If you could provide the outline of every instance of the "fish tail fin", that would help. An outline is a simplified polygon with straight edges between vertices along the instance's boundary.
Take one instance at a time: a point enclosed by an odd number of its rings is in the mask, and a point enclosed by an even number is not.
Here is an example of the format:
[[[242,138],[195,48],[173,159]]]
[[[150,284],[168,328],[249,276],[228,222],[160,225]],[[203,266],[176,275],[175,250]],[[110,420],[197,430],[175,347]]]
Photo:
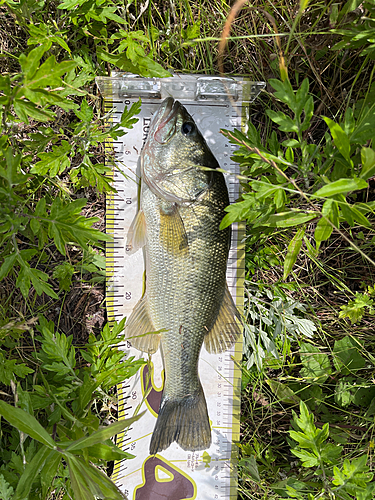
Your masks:
[[[211,443],[211,431],[205,397],[202,388],[198,394],[185,396],[183,399],[171,399],[163,398],[161,403],[157,421],[155,427],[150,444],[150,454],[153,455],[167,448],[175,441],[180,445],[182,449],[192,451],[203,450],[209,448]]]

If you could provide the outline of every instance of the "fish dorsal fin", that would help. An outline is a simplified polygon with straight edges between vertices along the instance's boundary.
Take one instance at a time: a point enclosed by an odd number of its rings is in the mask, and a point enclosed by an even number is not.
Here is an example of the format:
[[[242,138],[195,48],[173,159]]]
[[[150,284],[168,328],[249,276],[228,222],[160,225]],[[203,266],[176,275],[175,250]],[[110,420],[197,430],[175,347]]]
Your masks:
[[[215,354],[223,352],[230,348],[235,342],[241,331],[241,325],[239,319],[240,316],[233,301],[227,285],[226,285],[222,304],[215,322],[212,328],[205,337],[204,341],[206,350],[210,353],[215,353]]]
[[[127,237],[127,246],[131,246],[130,252],[133,252],[141,248],[145,245],[147,240],[146,231],[146,222],[144,213],[142,209],[140,209],[133,220],[129,229]]]
[[[184,224],[177,205],[173,203],[164,203],[160,208],[160,239],[161,243],[168,253],[182,255],[188,252],[188,240]]]
[[[144,295],[135,306],[125,326],[125,337],[129,339],[133,347],[144,352],[151,354],[155,353],[158,349],[160,341],[160,333],[152,333],[156,330],[149,315],[147,295]]]

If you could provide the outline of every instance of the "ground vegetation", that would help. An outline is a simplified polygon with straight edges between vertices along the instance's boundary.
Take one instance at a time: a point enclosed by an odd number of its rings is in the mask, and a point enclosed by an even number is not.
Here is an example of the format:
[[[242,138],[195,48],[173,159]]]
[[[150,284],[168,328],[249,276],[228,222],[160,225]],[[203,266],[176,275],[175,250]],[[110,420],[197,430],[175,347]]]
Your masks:
[[[113,349],[123,325],[110,329],[105,318],[105,194],[113,189],[108,179],[114,157],[103,149],[106,139],[119,137],[135,123],[138,106],[125,110],[120,125],[105,126],[108,119],[93,79],[117,69],[145,76],[166,76],[170,72],[245,75],[268,86],[251,106],[248,131],[222,132],[239,147],[234,156],[243,168],[243,197],[229,208],[223,226],[239,220],[246,223],[245,323],[239,475],[239,499],[371,499],[375,497],[373,475],[375,395],[374,309],[375,105],[374,61],[375,55],[375,0],[295,2],[257,0],[251,3],[217,0],[125,1],[118,0],[0,1],[0,384],[0,499],[65,499],[123,498],[108,478],[113,461],[127,456],[109,439],[131,422],[117,422],[116,383],[138,371],[140,363]]]

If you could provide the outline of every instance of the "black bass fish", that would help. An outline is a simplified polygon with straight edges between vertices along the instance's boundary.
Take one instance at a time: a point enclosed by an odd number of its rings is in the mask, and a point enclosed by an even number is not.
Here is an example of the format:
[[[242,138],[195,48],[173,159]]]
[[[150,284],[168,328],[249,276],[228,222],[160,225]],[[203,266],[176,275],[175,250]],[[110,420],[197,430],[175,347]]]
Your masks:
[[[149,134],[141,153],[141,188],[140,209],[130,228],[128,241],[135,249],[146,245],[146,291],[129,316],[125,332],[135,348],[152,354],[160,347],[165,370],[165,383],[158,417],[150,444],[150,455],[167,448],[174,440],[185,450],[195,451],[210,448],[211,432],[205,397],[198,374],[198,361],[202,343],[209,353],[220,353],[231,347],[240,332],[238,314],[226,282],[227,259],[230,246],[230,227],[219,231],[219,226],[225,214],[224,209],[229,203],[228,193],[223,174],[217,170],[219,165],[190,115],[180,102],[168,98],[163,101],[150,126]]]

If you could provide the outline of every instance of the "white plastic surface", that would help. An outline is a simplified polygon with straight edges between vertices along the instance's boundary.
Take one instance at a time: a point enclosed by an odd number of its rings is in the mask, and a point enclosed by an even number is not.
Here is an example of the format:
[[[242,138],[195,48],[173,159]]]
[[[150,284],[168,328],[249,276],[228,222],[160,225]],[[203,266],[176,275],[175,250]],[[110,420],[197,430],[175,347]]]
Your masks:
[[[242,342],[241,338],[230,351],[218,355],[210,354],[202,347],[199,364],[199,372],[207,401],[208,411],[212,424],[212,446],[207,450],[196,452],[183,451],[175,442],[166,450],[151,458],[148,453],[149,444],[156,420],[162,385],[162,362],[159,351],[152,356],[153,370],[150,378],[146,367],[134,377],[118,387],[119,407],[120,418],[132,417],[137,406],[141,405],[140,411],[147,410],[146,414],[124,434],[117,437],[117,444],[125,450],[134,454],[136,458],[116,463],[113,477],[120,489],[132,500],[188,500],[196,498],[200,500],[237,498],[236,479],[236,466],[237,448],[234,442],[239,439],[240,381],[240,371],[238,367],[242,351]],[[222,168],[230,172],[226,177],[231,202],[236,201],[239,192],[238,167],[230,158],[233,148],[220,132],[220,128],[231,129],[242,127],[241,107],[244,91],[249,95],[255,84],[245,83],[240,79],[231,84],[231,99],[224,93],[220,94],[220,79],[216,78],[212,86],[207,77],[187,76],[184,84],[186,92],[182,92],[179,84],[184,81],[181,75],[170,80],[138,79],[140,92],[150,96],[142,98],[142,107],[138,122],[135,127],[119,140],[106,146],[115,150],[118,169],[114,173],[113,180],[117,193],[107,198],[107,232],[114,235],[114,242],[107,245],[107,308],[110,321],[123,319],[129,315],[142,294],[144,266],[144,258],[142,249],[130,256],[126,249],[127,232],[138,208],[137,162],[152,116],[166,95],[179,98],[192,116]],[[231,248],[228,261],[227,276],[228,285],[237,306],[241,310],[243,302],[244,255],[241,230],[233,226]],[[115,108],[112,121],[117,122],[126,104],[130,105],[138,99],[133,81],[121,84],[119,76],[111,93],[111,80],[103,79],[97,83],[105,95],[107,108]],[[131,355],[139,358],[143,354],[126,343],[123,348]],[[145,398],[147,380],[152,385],[150,394]],[[210,96],[210,91],[218,87],[218,96],[213,92]],[[121,92],[129,95],[121,97]]]

